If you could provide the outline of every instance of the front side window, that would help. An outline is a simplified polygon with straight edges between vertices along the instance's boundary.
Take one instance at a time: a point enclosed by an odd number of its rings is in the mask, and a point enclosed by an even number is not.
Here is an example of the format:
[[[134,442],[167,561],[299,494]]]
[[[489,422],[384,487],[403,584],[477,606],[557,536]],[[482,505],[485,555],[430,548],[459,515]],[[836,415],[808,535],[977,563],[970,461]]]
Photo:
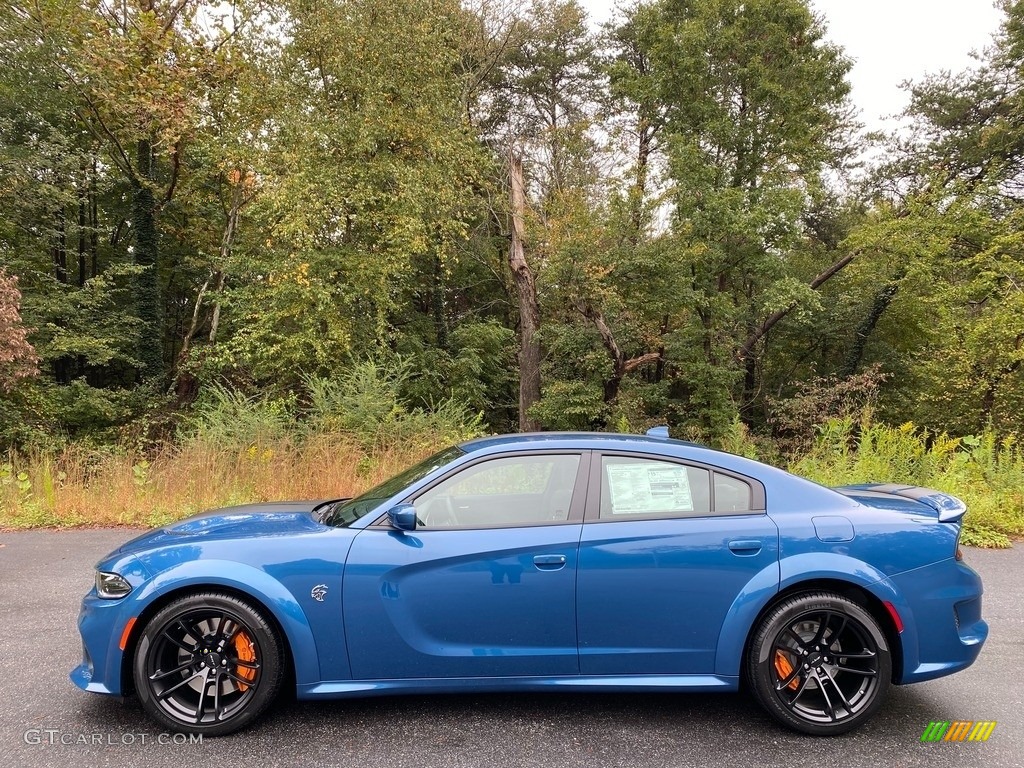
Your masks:
[[[420,463],[389,479],[354,498],[338,502],[328,508],[322,520],[325,524],[340,527],[348,526],[379,506],[384,501],[398,493],[404,488],[422,479],[432,472],[465,454],[459,447],[454,446],[434,454]]]
[[[418,525],[428,528],[512,526],[564,522],[568,517],[580,462],[580,455],[557,454],[508,457],[494,459],[473,465],[448,478],[419,496],[413,503],[417,511]]]
[[[604,456],[602,460],[602,484],[600,519],[627,519],[631,517],[675,517],[708,515],[710,510],[710,482],[708,470],[657,460],[628,457]]]

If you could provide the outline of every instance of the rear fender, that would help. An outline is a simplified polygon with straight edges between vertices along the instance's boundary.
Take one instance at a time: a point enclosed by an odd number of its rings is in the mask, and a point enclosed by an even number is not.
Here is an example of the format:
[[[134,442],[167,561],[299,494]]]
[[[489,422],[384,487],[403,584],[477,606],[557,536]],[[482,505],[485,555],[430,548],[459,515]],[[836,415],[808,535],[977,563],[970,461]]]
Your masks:
[[[779,565],[776,560],[753,576],[734,601],[725,617],[717,644],[715,674],[725,676],[738,676],[743,662],[742,657],[748,634],[754,622],[766,604],[772,600],[779,590]]]
[[[759,616],[775,599],[780,592],[787,591],[804,582],[826,581],[843,582],[860,588],[883,602],[891,603],[902,620],[904,631],[898,635],[904,666],[913,669],[918,663],[916,627],[910,607],[885,574],[868,564],[848,556],[832,553],[807,553],[784,558],[778,563],[779,575],[773,584],[767,568],[755,576],[733,604],[724,621],[716,657],[716,675],[738,675],[742,664],[744,648]]]

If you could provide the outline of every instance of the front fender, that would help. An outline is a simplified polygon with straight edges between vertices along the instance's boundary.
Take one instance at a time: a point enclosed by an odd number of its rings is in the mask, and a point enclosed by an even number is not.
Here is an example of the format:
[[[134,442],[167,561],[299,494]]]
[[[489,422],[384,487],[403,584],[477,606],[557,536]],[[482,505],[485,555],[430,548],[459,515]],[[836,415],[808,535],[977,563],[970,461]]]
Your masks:
[[[142,589],[137,599],[141,606],[137,614],[168,593],[199,586],[205,589],[214,589],[219,586],[243,593],[260,602],[271,612],[283,631],[290,646],[297,684],[318,682],[320,678],[317,648],[308,618],[296,598],[277,579],[254,567],[230,561],[204,559],[181,564],[159,574]]]

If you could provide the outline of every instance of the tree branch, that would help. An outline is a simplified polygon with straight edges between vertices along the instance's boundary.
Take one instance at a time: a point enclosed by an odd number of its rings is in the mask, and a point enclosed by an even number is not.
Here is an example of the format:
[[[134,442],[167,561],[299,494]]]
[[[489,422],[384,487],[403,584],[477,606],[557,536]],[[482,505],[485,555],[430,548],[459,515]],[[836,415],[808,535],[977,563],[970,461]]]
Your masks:
[[[630,373],[648,364],[658,362],[662,357],[662,353],[658,351],[646,353],[623,362],[622,367],[623,374]]]
[[[611,357],[617,374],[624,361],[624,356],[614,337],[613,333],[604,318],[603,313],[598,311],[588,302],[578,299],[574,303],[577,310],[586,318],[591,321],[597,330],[606,349]]]
[[[764,320],[747,338],[734,354],[737,361],[744,362],[750,358],[754,348],[761,339],[780,321],[798,306],[798,302],[794,301],[786,307],[775,311]],[[862,249],[856,249],[839,259],[814,278],[808,286],[814,291],[847,266],[858,256],[862,253]]]
[[[171,201],[173,197],[179,177],[181,164],[180,159],[180,153],[181,145],[179,140],[174,145],[171,151],[171,160],[172,164],[170,181],[162,202],[159,207],[161,209]]]

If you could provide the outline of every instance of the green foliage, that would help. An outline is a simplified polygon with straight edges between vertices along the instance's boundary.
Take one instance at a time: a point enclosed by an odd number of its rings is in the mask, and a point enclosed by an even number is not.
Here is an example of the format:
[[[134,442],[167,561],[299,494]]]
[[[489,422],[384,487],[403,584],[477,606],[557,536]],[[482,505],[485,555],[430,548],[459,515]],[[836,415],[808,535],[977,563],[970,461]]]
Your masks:
[[[543,390],[541,399],[531,408],[531,413],[546,429],[565,431],[585,431],[593,429],[607,420],[608,408],[604,402],[601,390],[594,385],[581,381],[555,381]]]
[[[260,189],[252,205],[253,242],[240,242],[231,270],[237,277],[224,298],[226,345],[210,359],[211,374],[244,375],[261,382],[297,384],[298,370],[328,376],[339,359],[368,355],[398,335],[393,324],[414,284],[416,261],[432,257],[447,266],[466,237],[479,205],[472,186],[485,184],[486,155],[464,124],[461,84],[451,76],[459,51],[453,33],[460,10],[455,0],[410,3],[399,0],[340,0],[321,4],[293,3],[288,8],[286,40],[275,53],[280,70],[268,97],[274,99],[274,127],[258,156]]]
[[[314,434],[340,433],[354,436],[366,449],[421,442],[457,443],[481,434],[482,417],[468,408],[466,404],[452,397],[445,398],[425,408],[409,406],[402,393],[413,371],[410,361],[398,358],[385,362],[366,360],[353,363],[343,373],[332,379],[309,377],[306,382],[310,398],[306,428]]]
[[[411,362],[401,358],[353,362],[332,378],[308,376],[303,380],[303,389],[281,397],[251,394],[220,384],[208,386],[181,428],[182,435],[190,441],[234,449],[254,450],[257,454],[270,445],[290,441],[296,445],[324,436],[337,436],[355,440],[369,452],[393,445],[448,444],[464,441],[481,433],[482,417],[454,397],[443,398],[424,407],[410,405],[404,391],[413,373]]]
[[[401,391],[410,404],[430,409],[431,404],[450,399],[463,404],[472,412],[482,413],[484,422],[496,429],[502,429],[514,423],[516,418],[516,343],[514,331],[493,320],[463,322],[449,333],[447,349],[410,334],[399,347],[399,352],[410,368],[409,374],[401,384]]]
[[[990,427],[979,434],[956,438],[921,430],[909,422],[897,428],[873,422],[866,411],[859,422],[849,417],[827,421],[821,428],[819,437],[809,453],[789,464],[791,471],[830,486],[877,482],[893,482],[934,488],[965,500],[969,510],[965,519],[964,542],[984,546],[1010,546],[1010,537],[1024,536],[1024,456],[1014,435],[1000,439]]]
[[[523,243],[539,314],[541,397],[530,413],[545,429],[642,429],[668,422],[674,434],[765,459],[818,455],[828,443],[857,470],[917,477],[941,435],[1020,434],[1024,426],[1024,195],[1024,2],[1005,2],[1006,22],[972,71],[926,76],[910,88],[906,132],[878,146],[880,162],[863,177],[853,170],[847,59],[807,0],[638,0],[596,32],[577,0],[537,0],[516,4],[451,0],[292,0],[272,7],[259,0],[175,2],[39,3],[0,6],[0,447],[45,457],[83,446],[132,445],[126,495],[155,488],[151,460],[159,451],[230,445],[267,471],[282,451],[310,450],[321,436],[359,445],[361,478],[380,465],[369,455],[511,428],[519,422],[517,341],[524,326],[509,262],[509,152],[524,158]],[[19,520],[51,520],[60,485],[38,457]],[[909,438],[870,423],[862,449],[839,451],[865,403],[885,422],[921,424]],[[978,494],[967,535],[990,542],[1012,531]],[[964,437],[953,454],[1013,482],[1005,447],[984,460]],[[949,485],[982,486],[951,458]],[[248,480],[221,496],[242,499],[256,487]]]
[[[295,405],[294,398],[276,398],[265,395],[250,395],[222,384],[213,384],[204,389],[204,396],[195,404],[192,412],[182,425],[183,433],[187,438],[230,448],[260,446],[281,440],[294,425]]]

